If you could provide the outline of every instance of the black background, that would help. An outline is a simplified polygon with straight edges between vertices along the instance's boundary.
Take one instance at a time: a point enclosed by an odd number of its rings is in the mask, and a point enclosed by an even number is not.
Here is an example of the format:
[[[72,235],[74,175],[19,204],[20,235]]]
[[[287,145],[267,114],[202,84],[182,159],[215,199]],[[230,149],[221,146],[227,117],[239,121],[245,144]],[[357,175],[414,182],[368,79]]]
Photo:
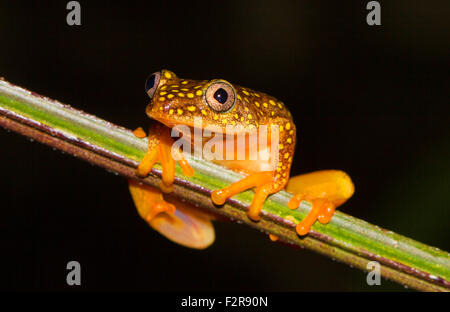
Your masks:
[[[128,1],[81,1],[82,26],[66,25],[66,1],[0,1],[0,77],[128,128],[146,125],[148,121],[144,111],[148,99],[142,87],[148,74],[163,68],[171,69],[180,77],[199,79],[222,78],[275,96],[285,102],[294,116],[299,139],[292,171],[293,175],[320,169],[342,169],[349,173],[356,185],[356,195],[340,209],[354,216],[449,251],[448,223],[450,215],[448,190],[450,185],[449,70],[449,1],[381,1],[382,26],[367,26],[367,1],[210,1],[206,2]],[[255,291],[374,290],[405,290],[402,286],[383,280],[381,286],[367,286],[364,273],[308,251],[292,249],[269,241],[264,235],[244,226],[226,223],[216,223],[216,244],[204,251],[190,250],[171,243],[152,230],[138,217],[127,190],[126,181],[103,170],[1,129],[0,232],[0,288],[6,290],[251,290]],[[71,260],[80,261],[82,269],[82,285],[75,289],[66,285],[66,263]]]

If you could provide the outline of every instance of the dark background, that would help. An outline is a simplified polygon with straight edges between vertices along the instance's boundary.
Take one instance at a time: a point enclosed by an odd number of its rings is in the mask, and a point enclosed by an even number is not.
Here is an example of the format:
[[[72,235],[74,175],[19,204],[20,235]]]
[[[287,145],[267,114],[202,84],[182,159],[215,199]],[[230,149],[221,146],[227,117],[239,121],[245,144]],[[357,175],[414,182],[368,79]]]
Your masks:
[[[356,186],[356,195],[340,209],[352,215],[445,250],[450,250],[448,226],[450,214],[449,195],[450,177],[449,76],[449,1],[381,1],[382,26],[367,26],[367,1],[286,1],[210,1],[206,2],[126,1],[107,2],[81,1],[82,26],[66,25],[66,1],[0,1],[0,75],[12,82],[129,128],[148,124],[144,111],[148,99],[142,87],[148,74],[163,68],[171,69],[181,77],[200,79],[222,78],[275,96],[284,101],[294,116],[299,139],[292,171],[293,175],[320,169],[342,169],[350,174]],[[296,250],[270,241],[266,236],[242,225],[216,223],[217,242],[205,251],[190,250],[171,243],[151,229],[139,218],[128,193],[126,181],[103,170],[15,134],[0,130],[1,153],[0,208],[0,288],[6,290],[75,290],[66,285],[66,263],[71,260],[80,261],[82,269],[82,284],[77,290],[251,290],[300,291],[329,290],[352,291],[405,290],[402,286],[383,280],[381,286],[366,286],[366,274],[306,250]]]

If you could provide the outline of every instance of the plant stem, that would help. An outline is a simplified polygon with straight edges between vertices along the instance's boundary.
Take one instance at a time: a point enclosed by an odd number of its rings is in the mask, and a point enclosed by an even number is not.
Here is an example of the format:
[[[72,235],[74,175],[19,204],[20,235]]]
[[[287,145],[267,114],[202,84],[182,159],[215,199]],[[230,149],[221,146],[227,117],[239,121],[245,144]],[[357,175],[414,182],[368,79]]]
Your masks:
[[[329,224],[323,225],[317,222],[306,237],[299,237],[295,231],[295,225],[306,216],[311,208],[305,201],[298,210],[291,210],[286,206],[292,194],[282,191],[270,196],[264,205],[260,222],[252,222],[245,215],[253,196],[253,191],[247,191],[233,197],[221,208],[214,206],[209,198],[212,190],[224,187],[242,178],[239,174],[204,160],[184,155],[195,171],[194,177],[184,177],[177,164],[174,192],[170,196],[181,198],[215,214],[237,222],[244,223],[265,233],[277,235],[281,241],[291,245],[312,250],[362,270],[368,271],[367,264],[371,261],[379,262],[382,276],[412,288],[428,291],[450,291],[450,256],[447,252],[434,248],[337,211]],[[134,179],[158,187],[162,168],[157,164],[148,178],[140,179],[135,176],[135,169],[146,152],[147,139],[137,139],[131,131],[34,93],[0,79],[0,126],[66,152],[128,178]]]

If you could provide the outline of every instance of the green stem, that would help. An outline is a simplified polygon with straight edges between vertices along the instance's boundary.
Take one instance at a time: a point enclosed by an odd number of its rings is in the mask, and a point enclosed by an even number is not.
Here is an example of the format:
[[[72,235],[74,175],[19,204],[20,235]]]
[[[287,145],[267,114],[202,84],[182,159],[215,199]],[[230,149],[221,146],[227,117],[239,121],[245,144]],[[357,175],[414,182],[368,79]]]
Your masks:
[[[211,204],[210,195],[212,190],[224,187],[241,178],[239,174],[209,162],[186,155],[187,160],[195,170],[195,175],[189,178],[182,175],[181,170],[177,165],[174,193],[170,196],[179,197],[196,204],[201,209],[205,209],[213,213],[275,235],[288,244],[310,249],[329,257],[366,271],[368,262],[375,261],[380,263],[382,276],[415,289],[431,291],[450,291],[450,256],[447,252],[434,248],[340,212],[336,212],[330,223],[325,226],[317,222],[306,237],[300,238],[295,231],[295,225],[306,216],[311,207],[305,201],[297,211],[288,209],[287,204],[292,194],[282,191],[269,197],[264,206],[262,220],[256,223],[249,220],[245,213],[253,197],[253,191],[247,191],[233,197],[220,209]],[[160,169],[158,165],[152,170],[152,174],[146,179],[138,179],[133,172],[146,151],[146,139],[138,139],[128,130],[50,99],[38,95],[4,81],[0,80],[0,125],[7,129],[15,131],[132,179],[136,179],[154,186],[159,185]]]

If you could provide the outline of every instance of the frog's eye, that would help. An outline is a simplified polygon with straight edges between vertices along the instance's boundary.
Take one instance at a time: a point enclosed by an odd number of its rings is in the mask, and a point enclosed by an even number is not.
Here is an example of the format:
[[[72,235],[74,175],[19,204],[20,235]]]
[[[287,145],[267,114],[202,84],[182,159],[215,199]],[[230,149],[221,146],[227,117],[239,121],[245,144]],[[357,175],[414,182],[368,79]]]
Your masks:
[[[211,84],[207,89],[205,99],[209,107],[213,110],[217,112],[225,112],[230,110],[234,106],[236,97],[234,88],[228,83],[223,81],[219,81]]]
[[[160,72],[155,72],[147,79],[145,85],[145,89],[150,98],[152,98],[159,84],[160,78]]]

